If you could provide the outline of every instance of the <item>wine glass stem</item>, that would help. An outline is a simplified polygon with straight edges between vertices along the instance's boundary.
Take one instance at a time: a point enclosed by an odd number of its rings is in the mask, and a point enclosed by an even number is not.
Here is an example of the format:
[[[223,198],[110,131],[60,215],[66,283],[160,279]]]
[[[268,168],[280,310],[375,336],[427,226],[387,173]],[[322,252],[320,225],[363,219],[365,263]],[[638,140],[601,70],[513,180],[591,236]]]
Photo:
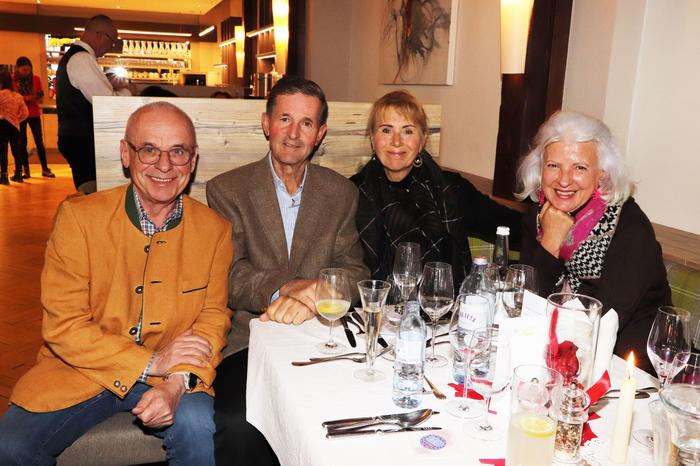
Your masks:
[[[433,337],[431,340],[431,359],[435,360],[436,359],[435,352],[435,343],[437,331],[437,326],[438,320],[436,319],[432,319],[431,317],[433,332]]]
[[[492,427],[489,422],[488,417],[489,401],[490,403],[490,396],[483,396],[483,403],[484,407],[481,421],[479,427],[481,430],[488,431],[492,429]]]
[[[336,321],[330,321],[329,330],[329,340],[327,344],[325,345],[330,348],[336,347],[333,339],[333,332],[334,322]]]
[[[469,359],[467,352],[463,352],[463,370],[464,374],[463,381],[463,393],[464,399],[462,404],[462,408],[466,411],[469,407],[468,401],[469,377],[468,378],[469,370],[469,363],[470,363]]]

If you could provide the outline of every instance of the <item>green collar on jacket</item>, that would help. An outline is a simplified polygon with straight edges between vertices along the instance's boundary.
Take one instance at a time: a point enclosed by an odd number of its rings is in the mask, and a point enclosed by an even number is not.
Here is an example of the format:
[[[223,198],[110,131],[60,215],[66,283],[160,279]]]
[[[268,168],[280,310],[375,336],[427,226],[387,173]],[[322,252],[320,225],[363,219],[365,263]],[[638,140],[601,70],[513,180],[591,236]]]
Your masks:
[[[125,209],[128,217],[132,224],[141,232],[140,216],[134,197],[133,186],[133,182],[128,186],[125,198]],[[166,231],[171,229],[177,226],[181,221],[183,217],[178,217],[180,218],[175,219],[166,226]]]

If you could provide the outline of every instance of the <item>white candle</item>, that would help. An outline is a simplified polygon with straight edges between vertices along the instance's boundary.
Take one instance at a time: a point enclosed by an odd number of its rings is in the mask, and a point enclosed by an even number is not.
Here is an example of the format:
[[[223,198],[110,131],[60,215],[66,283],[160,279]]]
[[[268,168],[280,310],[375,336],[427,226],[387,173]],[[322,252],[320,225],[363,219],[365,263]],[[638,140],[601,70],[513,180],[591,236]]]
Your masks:
[[[620,395],[612,437],[609,459],[615,463],[626,463],[632,421],[636,391],[636,380],[632,375],[634,364],[634,354],[631,352],[627,360],[627,375],[623,378],[620,390]]]

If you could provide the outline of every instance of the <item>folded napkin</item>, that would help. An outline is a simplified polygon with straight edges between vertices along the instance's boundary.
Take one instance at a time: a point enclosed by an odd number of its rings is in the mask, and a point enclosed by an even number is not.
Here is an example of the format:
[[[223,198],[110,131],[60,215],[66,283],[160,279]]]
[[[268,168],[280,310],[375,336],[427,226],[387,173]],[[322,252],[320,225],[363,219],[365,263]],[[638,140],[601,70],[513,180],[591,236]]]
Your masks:
[[[613,352],[616,341],[619,324],[618,315],[615,310],[611,308],[600,320],[599,333],[596,355],[593,365],[592,383],[598,381],[609,368],[610,363],[612,359]]]

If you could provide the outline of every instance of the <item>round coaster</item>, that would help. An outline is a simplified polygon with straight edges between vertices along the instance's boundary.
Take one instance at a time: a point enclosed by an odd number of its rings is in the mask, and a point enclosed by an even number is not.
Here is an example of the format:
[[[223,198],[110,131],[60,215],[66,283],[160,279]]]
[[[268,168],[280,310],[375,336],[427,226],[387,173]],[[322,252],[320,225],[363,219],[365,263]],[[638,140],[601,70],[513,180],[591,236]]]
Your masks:
[[[423,436],[420,440],[420,444],[425,448],[432,450],[438,450],[444,448],[446,445],[446,439],[438,435],[432,434]]]

